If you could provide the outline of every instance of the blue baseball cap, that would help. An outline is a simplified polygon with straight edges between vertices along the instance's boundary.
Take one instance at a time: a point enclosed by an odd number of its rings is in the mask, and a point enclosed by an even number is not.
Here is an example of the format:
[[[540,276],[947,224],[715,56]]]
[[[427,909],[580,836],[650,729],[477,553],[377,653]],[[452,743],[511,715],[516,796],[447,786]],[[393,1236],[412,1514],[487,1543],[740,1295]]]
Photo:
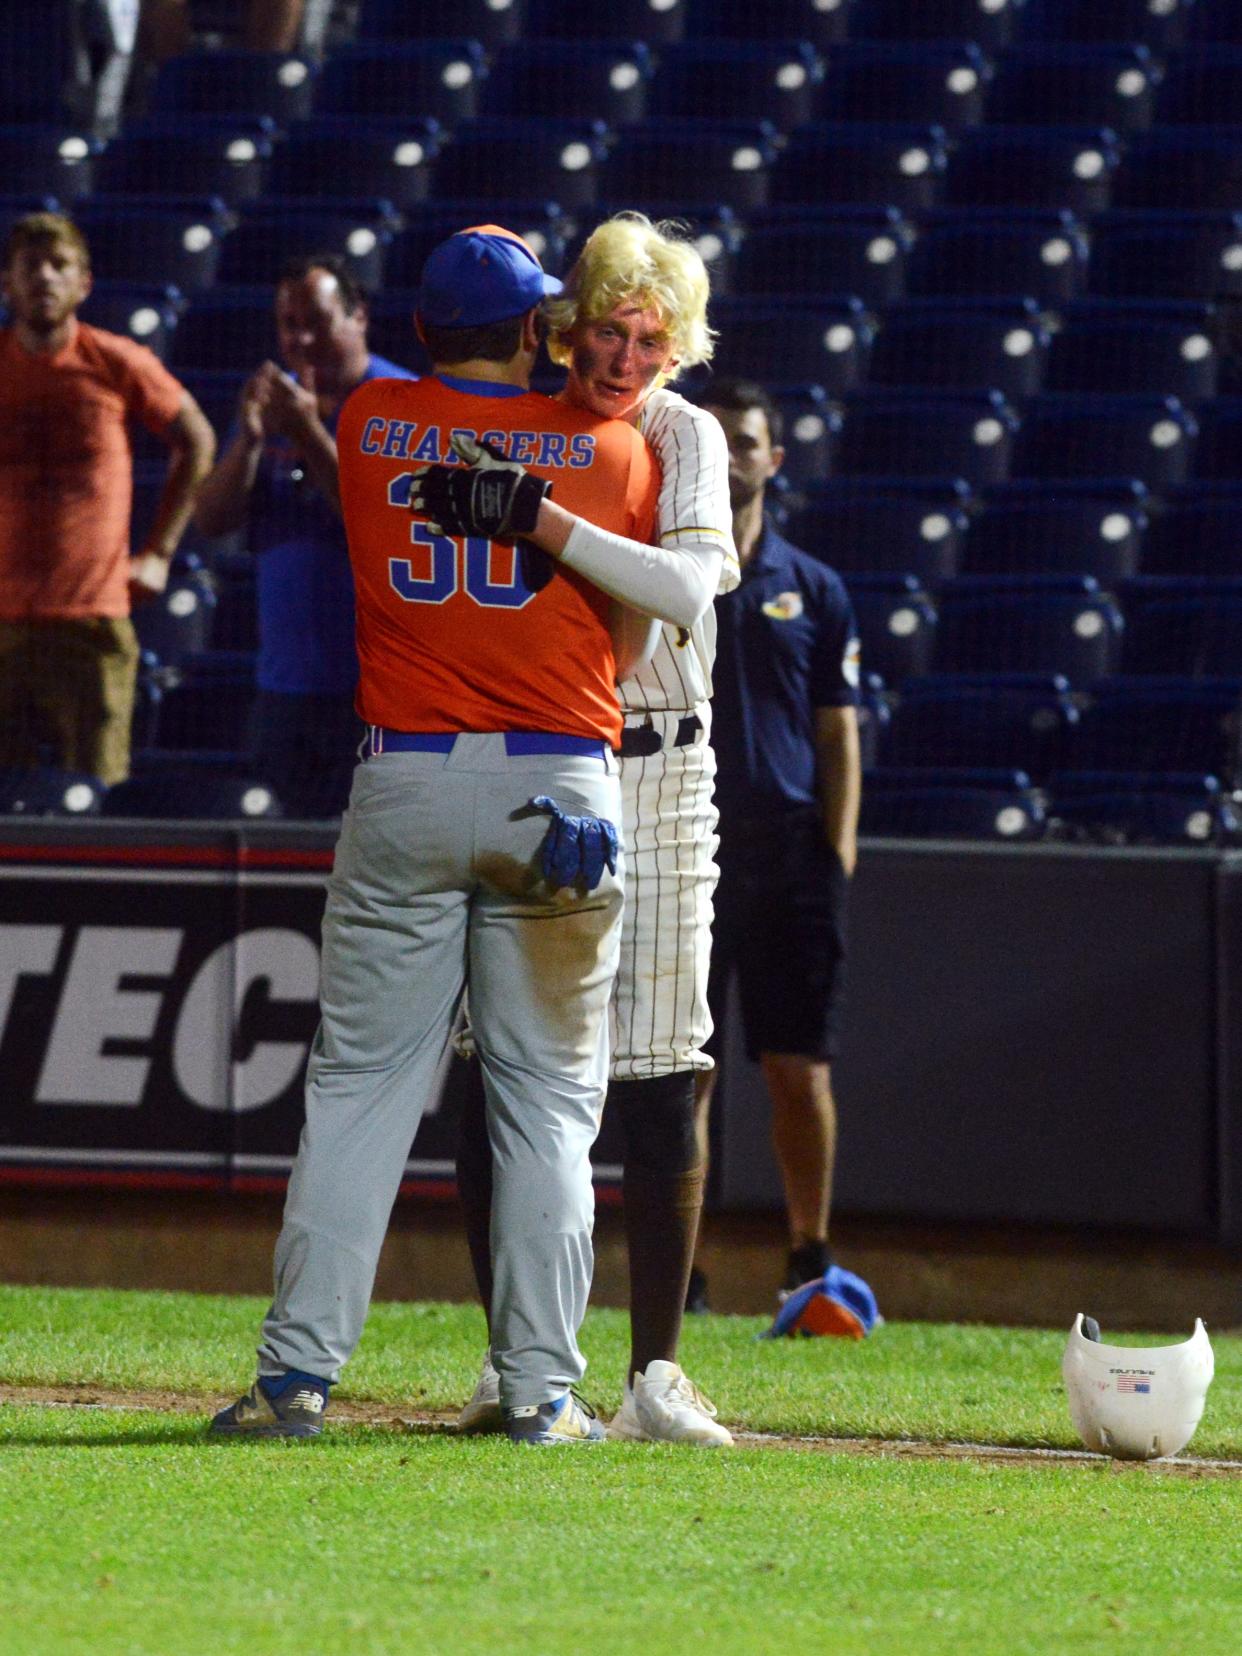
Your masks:
[[[496,224],[468,227],[435,247],[424,263],[417,312],[422,323],[449,328],[476,327],[522,315],[546,297],[562,291],[562,281],[545,273],[535,252],[522,238]]]

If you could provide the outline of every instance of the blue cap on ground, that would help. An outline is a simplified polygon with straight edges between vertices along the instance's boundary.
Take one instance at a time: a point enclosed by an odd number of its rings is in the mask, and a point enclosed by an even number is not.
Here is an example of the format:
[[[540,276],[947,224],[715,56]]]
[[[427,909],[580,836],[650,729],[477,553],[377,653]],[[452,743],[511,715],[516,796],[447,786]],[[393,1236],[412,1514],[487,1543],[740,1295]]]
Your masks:
[[[862,1340],[881,1320],[875,1295],[862,1278],[834,1264],[822,1277],[806,1283],[786,1298],[765,1338],[800,1335],[827,1335]]]
[[[522,238],[498,225],[487,224],[465,228],[435,247],[424,263],[417,311],[422,323],[447,328],[476,327],[522,315],[546,297],[561,292],[563,283],[544,272],[536,253]]]

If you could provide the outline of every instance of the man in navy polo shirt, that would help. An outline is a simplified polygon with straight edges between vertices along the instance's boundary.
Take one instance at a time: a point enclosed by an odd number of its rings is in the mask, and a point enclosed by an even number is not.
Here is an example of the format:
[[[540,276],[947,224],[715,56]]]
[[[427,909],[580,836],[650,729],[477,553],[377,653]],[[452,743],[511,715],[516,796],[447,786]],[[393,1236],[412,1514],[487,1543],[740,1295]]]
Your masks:
[[[743,380],[713,380],[704,399],[728,438],[733,529],[743,574],[739,588],[716,601],[718,640],[714,673],[713,744],[716,748],[720,849],[709,997],[719,1045],[729,975],[736,970],[748,1056],[760,1063],[771,1096],[774,1146],[784,1182],[790,1237],[785,1289],[822,1277],[832,1262],[827,1240],[836,1133],[829,1064],[837,1052],[844,983],[848,883],[855,864],[861,769],[857,714],[859,658],[856,624],[847,592],[835,571],[785,542],[764,516],[765,487],[783,463],[781,412],[761,386]],[[700,1126],[704,1136],[714,1071],[700,1077]],[[697,1273],[690,1299],[705,1309],[705,1280]]]
[[[256,699],[250,733],[251,762],[277,792],[288,816],[339,817],[347,802],[363,728],[353,708],[358,669],[354,632],[354,586],[339,505],[335,433],[338,411],[355,387],[368,379],[416,377],[367,348],[367,303],[346,262],[334,254],[312,254],[287,265],[275,291],[275,322],[282,367],[269,360],[260,365],[242,388],[236,425],[199,498],[195,525],[208,536],[245,529],[248,550],[257,558],[259,644]]]

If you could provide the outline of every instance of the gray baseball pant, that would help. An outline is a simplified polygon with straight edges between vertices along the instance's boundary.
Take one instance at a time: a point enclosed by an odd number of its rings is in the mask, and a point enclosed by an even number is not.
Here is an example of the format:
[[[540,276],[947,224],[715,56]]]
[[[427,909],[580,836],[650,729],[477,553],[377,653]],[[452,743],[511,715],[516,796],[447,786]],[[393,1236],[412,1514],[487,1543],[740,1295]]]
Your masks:
[[[527,804],[534,794],[548,793],[565,809],[621,820],[620,790],[612,755],[509,754],[504,735],[459,735],[450,753],[387,753],[360,766],[342,827],[323,925],[321,1020],[307,1070],[306,1117],[275,1254],[275,1299],[263,1325],[258,1372],[268,1377],[294,1367],[334,1382],[361,1335],[383,1238],[413,1140],[468,982],[495,1157],[493,1352],[505,1408],[543,1403],[580,1381],[586,1365],[576,1342],[592,1278],[593,1197],[589,1151],[598,1130],[608,1070],[608,1008],[618,955],[623,903],[622,867],[591,892],[545,885],[537,856],[550,819]]]

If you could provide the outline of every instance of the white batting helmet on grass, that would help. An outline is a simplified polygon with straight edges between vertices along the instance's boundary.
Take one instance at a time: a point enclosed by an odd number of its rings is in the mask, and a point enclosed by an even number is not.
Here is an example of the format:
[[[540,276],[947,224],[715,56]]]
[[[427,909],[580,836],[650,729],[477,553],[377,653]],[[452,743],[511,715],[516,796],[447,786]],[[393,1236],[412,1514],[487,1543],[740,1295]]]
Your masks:
[[[1118,1458],[1144,1460],[1177,1454],[1189,1441],[1203,1413],[1206,1393],[1214,1372],[1214,1355],[1202,1320],[1197,1318],[1191,1339],[1178,1344],[1151,1348],[1121,1347],[1102,1344],[1095,1320],[1079,1313],[1070,1332],[1062,1363],[1071,1417],[1088,1449]]]

